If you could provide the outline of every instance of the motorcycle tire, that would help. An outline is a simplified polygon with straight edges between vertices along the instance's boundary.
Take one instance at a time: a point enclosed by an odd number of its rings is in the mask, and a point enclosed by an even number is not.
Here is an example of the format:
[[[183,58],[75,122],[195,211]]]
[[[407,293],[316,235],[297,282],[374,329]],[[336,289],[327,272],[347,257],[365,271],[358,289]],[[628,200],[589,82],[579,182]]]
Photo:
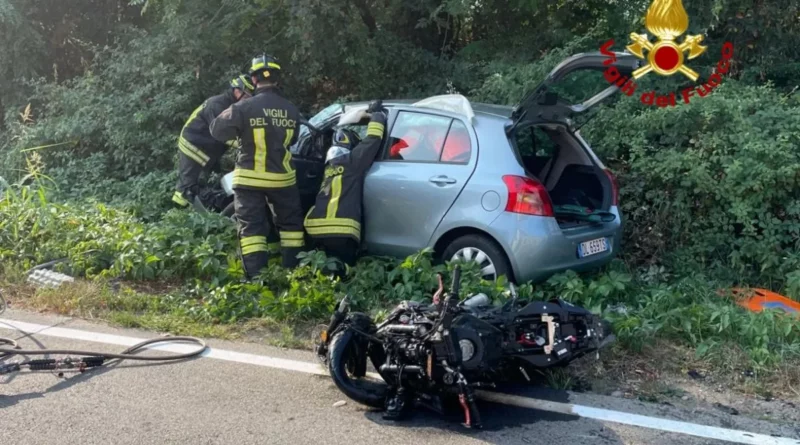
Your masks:
[[[350,329],[346,329],[334,335],[329,347],[329,371],[336,386],[349,398],[361,404],[376,408],[384,408],[385,400],[388,390],[387,385],[383,382],[378,382],[364,378],[355,379],[348,375],[348,366],[352,363],[355,347],[356,333]],[[368,360],[365,350],[361,360]]]

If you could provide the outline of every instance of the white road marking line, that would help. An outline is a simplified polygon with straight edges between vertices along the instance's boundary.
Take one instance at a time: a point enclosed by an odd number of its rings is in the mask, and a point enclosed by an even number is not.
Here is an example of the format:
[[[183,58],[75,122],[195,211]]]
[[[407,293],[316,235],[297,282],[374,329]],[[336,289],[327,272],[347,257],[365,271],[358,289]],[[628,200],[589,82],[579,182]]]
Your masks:
[[[14,326],[18,331],[29,332],[35,331],[39,335],[98,343],[110,344],[130,347],[146,339],[86,331],[57,327],[53,327],[4,319],[0,319],[0,329],[6,329],[10,326]],[[274,368],[319,375],[329,375],[327,371],[319,364],[257,355],[219,349],[209,348],[200,356],[222,360]],[[177,342],[172,344],[166,343],[153,346],[147,346],[147,349],[158,350],[176,353],[187,353],[198,350],[197,346]]]
[[[582,417],[607,422],[611,422],[645,428],[749,445],[800,445],[800,440],[772,436],[640,415],[585,406],[562,403],[483,391],[479,391],[477,396],[487,401],[521,407]],[[144,340],[139,338],[42,325],[5,319],[0,319],[0,330],[11,330],[10,327],[23,332],[34,332],[38,335],[123,346],[132,346]],[[317,375],[330,375],[320,364],[251,354],[219,349],[210,348],[202,355],[208,358]],[[176,343],[153,346],[148,349],[180,353],[184,353],[196,350],[196,346]]]
[[[586,406],[569,404],[483,391],[479,391],[477,395],[483,400],[515,406],[582,417],[606,422],[610,422],[682,434],[743,444],[760,445],[795,445],[800,444],[800,440],[770,436],[742,431],[653,417],[646,416]]]

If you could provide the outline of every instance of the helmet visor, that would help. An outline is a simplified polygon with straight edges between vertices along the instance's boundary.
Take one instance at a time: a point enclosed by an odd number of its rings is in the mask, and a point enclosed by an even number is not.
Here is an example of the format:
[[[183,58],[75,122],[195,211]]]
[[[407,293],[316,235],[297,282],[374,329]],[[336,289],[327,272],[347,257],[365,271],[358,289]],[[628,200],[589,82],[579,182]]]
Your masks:
[[[347,154],[351,151],[349,149],[336,145],[334,145],[328,150],[325,161],[327,163],[334,159],[338,158]]]

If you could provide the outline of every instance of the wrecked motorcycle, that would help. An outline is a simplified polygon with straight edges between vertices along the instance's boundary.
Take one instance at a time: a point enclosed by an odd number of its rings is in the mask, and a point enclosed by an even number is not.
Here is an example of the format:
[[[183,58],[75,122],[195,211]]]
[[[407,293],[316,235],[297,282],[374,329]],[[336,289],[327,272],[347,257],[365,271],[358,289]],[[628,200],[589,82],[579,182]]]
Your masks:
[[[478,294],[460,302],[459,295],[460,268],[455,266],[450,293],[445,294],[441,273],[439,277],[439,287],[430,305],[408,301],[400,303],[382,323],[376,325],[368,315],[349,311],[348,296],[339,303],[326,329],[322,330],[316,343],[316,353],[327,366],[335,384],[347,397],[362,404],[385,410],[384,418],[396,420],[405,417],[414,406],[427,407],[442,414],[447,403],[458,404],[464,413],[466,427],[481,428],[481,418],[475,402],[475,388],[494,388],[497,383],[523,377],[530,382],[529,372],[556,366],[564,366],[579,357],[602,348],[614,341],[609,324],[584,309],[562,300],[521,302],[512,284],[510,302],[496,308],[485,294]],[[370,362],[378,374],[367,372]]]

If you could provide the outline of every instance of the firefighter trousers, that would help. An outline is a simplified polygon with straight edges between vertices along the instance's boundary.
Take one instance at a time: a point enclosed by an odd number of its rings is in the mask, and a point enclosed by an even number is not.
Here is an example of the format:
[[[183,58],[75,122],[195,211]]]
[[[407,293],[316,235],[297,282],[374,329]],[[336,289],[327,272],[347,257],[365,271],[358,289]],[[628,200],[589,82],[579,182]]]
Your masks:
[[[294,186],[276,189],[253,190],[247,189],[235,189],[235,214],[239,224],[239,237],[243,264],[248,278],[252,278],[267,266],[270,253],[269,239],[271,230],[270,218],[274,213],[274,224],[277,228],[283,267],[295,268],[299,261],[297,256],[305,246],[305,236],[299,190]]]
[[[328,257],[334,257],[346,265],[352,267],[356,264],[360,247],[358,242],[349,237],[327,237],[314,240],[324,251]],[[346,267],[337,267],[336,275],[343,279],[346,272]]]
[[[199,178],[203,172],[207,172],[215,168],[219,163],[221,156],[211,157],[207,163],[202,165],[182,152],[179,152],[179,159],[178,172],[179,176],[174,194],[171,200],[180,207],[188,207],[200,192]]]

